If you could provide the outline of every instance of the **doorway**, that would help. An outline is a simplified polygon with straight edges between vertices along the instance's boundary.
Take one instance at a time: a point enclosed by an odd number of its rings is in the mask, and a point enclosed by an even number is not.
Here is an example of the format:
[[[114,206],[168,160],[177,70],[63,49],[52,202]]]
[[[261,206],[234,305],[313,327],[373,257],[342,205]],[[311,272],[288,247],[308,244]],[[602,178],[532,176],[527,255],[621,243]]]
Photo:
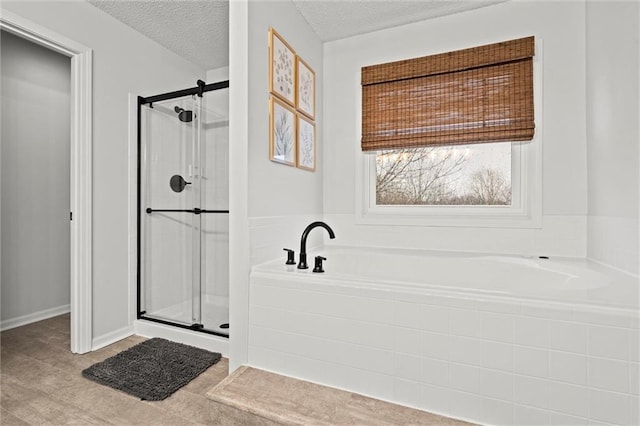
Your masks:
[[[70,320],[70,348],[73,353],[86,353],[92,349],[92,50],[68,38],[6,10],[2,9],[0,16],[0,29],[70,58],[70,157],[69,164],[70,186],[69,196],[70,206],[68,213],[73,214],[73,221],[69,221],[70,261],[70,296],[69,300]],[[36,116],[32,125],[37,125]]]
[[[70,312],[70,242],[69,215],[70,193],[70,131],[71,63],[68,57],[2,30],[0,39],[2,87],[1,212],[2,267],[1,310],[0,323],[3,330]]]

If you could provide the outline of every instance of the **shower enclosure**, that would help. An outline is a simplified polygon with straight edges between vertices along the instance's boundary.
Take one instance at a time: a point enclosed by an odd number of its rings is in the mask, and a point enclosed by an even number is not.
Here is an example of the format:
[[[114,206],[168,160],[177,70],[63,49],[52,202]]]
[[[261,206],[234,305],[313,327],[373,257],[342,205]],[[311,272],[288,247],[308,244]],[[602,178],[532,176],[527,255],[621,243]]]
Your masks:
[[[228,305],[228,80],[208,85],[199,80],[195,88],[138,99],[138,207],[137,272],[138,276],[137,303],[138,318],[229,337]]]

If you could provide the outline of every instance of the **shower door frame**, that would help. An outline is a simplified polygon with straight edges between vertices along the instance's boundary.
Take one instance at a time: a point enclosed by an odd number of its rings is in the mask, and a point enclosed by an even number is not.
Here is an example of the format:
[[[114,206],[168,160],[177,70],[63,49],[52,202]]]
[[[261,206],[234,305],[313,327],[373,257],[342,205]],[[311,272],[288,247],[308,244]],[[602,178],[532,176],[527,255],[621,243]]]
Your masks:
[[[136,263],[137,286],[136,293],[136,316],[138,320],[145,320],[199,332],[215,335],[220,337],[229,338],[229,335],[206,329],[197,323],[191,326],[167,320],[150,317],[145,315],[147,312],[142,310],[141,301],[142,291],[141,258],[142,251],[141,236],[142,208],[141,191],[142,179],[141,175],[142,165],[142,128],[141,124],[142,118],[142,106],[148,104],[164,101],[187,96],[194,96],[202,97],[204,93],[217,90],[229,88],[229,80],[207,84],[198,79],[198,85],[192,88],[146,97],[137,96],[137,189],[136,199],[137,205],[137,229],[136,250],[137,254]],[[195,207],[191,210],[179,210],[183,212],[188,212],[197,215],[211,213],[224,213],[228,214],[230,210],[207,210]],[[145,209],[145,213],[149,214],[154,211],[161,211],[163,210]]]

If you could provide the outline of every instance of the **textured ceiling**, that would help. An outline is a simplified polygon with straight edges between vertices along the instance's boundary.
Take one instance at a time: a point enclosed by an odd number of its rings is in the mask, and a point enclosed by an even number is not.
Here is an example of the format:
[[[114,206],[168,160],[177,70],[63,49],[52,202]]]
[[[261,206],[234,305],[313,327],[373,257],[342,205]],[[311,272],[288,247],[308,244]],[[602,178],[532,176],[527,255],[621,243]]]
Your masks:
[[[461,12],[503,2],[507,0],[423,0],[417,1],[399,0],[293,0],[296,7],[322,41],[334,40],[410,23]]]
[[[228,0],[88,0],[91,4],[169,49],[206,70],[228,66]],[[508,0],[304,0],[283,0],[292,2],[322,41],[329,41],[427,19],[461,12],[503,2]]]
[[[229,5],[228,0],[87,0],[94,6],[100,9],[167,48],[206,70],[227,66],[228,62]]]

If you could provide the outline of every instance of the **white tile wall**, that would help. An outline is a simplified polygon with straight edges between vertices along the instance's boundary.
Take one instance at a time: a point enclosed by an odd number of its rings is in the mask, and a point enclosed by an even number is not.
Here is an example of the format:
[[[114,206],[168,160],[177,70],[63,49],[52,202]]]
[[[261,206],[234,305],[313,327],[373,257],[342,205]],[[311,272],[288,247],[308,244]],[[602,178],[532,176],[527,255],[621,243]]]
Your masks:
[[[423,344],[421,340],[423,335],[419,330],[398,328],[395,328],[393,332],[395,339],[395,351],[401,353],[417,355],[422,355],[422,348]],[[435,340],[434,341],[433,347],[441,350],[446,347],[444,340],[448,338],[448,336],[443,334],[439,335],[434,333],[434,339],[439,338],[443,340],[442,342]],[[441,358],[446,358],[446,349],[445,349]]]
[[[483,312],[481,316],[481,337],[484,339],[509,343],[512,343],[514,338],[514,317],[509,315],[489,313],[490,312]]]
[[[629,395],[593,389],[589,389],[588,399],[589,409],[589,417],[592,419],[612,424],[618,424],[622,425],[629,424]]]
[[[544,425],[549,424],[549,413],[547,410],[543,410],[527,406],[522,405],[514,404],[514,424],[524,426],[533,426]]]
[[[451,363],[449,371],[449,387],[458,390],[478,394],[480,387],[480,379],[479,375],[480,369],[477,367],[460,364]]]
[[[637,396],[640,395],[640,364],[635,362],[630,362],[629,366],[630,372],[629,377],[629,381],[630,393]]]
[[[420,380],[420,375],[415,373],[423,371],[423,358],[419,356],[395,352],[394,355],[394,375],[397,377],[409,380]],[[447,373],[445,368],[444,372],[445,378]]]
[[[514,409],[512,403],[497,399],[487,398],[482,398],[481,405],[480,418],[482,418],[485,424],[496,425],[509,425],[514,424]]]
[[[441,414],[447,414],[451,412],[451,404],[452,404],[450,396],[451,390],[446,387],[434,386],[427,384],[422,384],[422,404],[418,407],[431,412]]]
[[[316,284],[286,277],[279,278],[254,272],[251,282],[249,348],[249,365],[418,408],[483,424],[638,424],[638,404],[640,365],[638,361],[638,330],[628,318],[621,322],[630,326],[611,326],[610,318],[571,306],[551,305],[544,307],[540,303],[514,300],[509,305],[504,299],[466,298],[458,300],[438,294],[409,295],[387,291]],[[497,312],[487,311],[494,306]]]
[[[549,414],[549,424],[555,426],[584,426],[588,424],[588,419],[574,416],[567,415],[567,414],[550,411]]]
[[[417,408],[422,407],[422,390],[420,382],[407,380],[396,378],[394,382],[394,394],[396,399],[404,405]]]
[[[477,366],[481,365],[481,359],[482,355],[481,350],[481,340],[470,338],[453,335],[449,335],[449,350],[448,359],[455,362],[465,364]]]
[[[581,324],[558,321],[550,321],[550,349],[553,349],[577,353],[586,353],[587,343],[587,325]]]
[[[549,354],[549,379],[579,385],[586,386],[588,381],[587,370],[587,356],[564,352],[550,351]]]
[[[513,365],[514,361],[514,348],[512,344],[482,340],[482,360],[481,365],[486,368],[512,372],[514,367]]]
[[[455,309],[451,308],[449,311],[449,332],[454,335],[472,337],[480,337],[480,313],[476,311],[472,311],[464,309]]]
[[[591,387],[618,392],[629,393],[629,382],[630,372],[629,363],[625,361],[591,357],[589,360],[589,383]]]
[[[421,334],[422,338],[422,352],[416,352],[424,356],[438,359],[447,360],[449,355],[450,340],[452,336],[446,334],[429,332],[423,332],[412,330],[419,342]],[[396,330],[396,333],[403,334],[405,330]]]
[[[514,402],[521,404],[544,409],[549,409],[549,381],[525,376],[514,375]]]
[[[616,328],[600,326],[590,326],[588,330],[588,351],[590,355],[612,358],[622,360],[628,360],[629,354],[629,330],[622,328]]]
[[[514,373],[535,377],[544,378],[548,378],[549,356],[549,351],[547,350],[521,346],[514,346]]]
[[[629,396],[629,425],[640,425],[640,398],[636,396]]]
[[[588,402],[588,388],[558,382],[550,381],[549,384],[549,406],[550,410],[581,417],[587,417],[589,405]]]
[[[587,225],[587,234],[589,242],[588,247],[588,257],[598,261],[629,272],[637,275],[640,271],[640,255],[638,251],[638,220],[630,218],[601,216],[588,216]]]
[[[421,378],[423,382],[441,386],[449,386],[449,362],[441,360],[424,357],[422,360],[422,376]],[[414,378],[415,376],[415,371],[419,371],[414,369]]]
[[[514,323],[514,342],[518,344],[543,348],[548,348],[549,344],[549,321],[545,319],[522,317],[516,317]]]
[[[461,391],[451,390],[449,392],[451,403],[451,412],[455,411],[458,418],[469,420],[481,418],[481,410],[482,398],[477,395]]]
[[[637,329],[631,329],[628,331],[629,335],[629,361],[640,362],[640,357],[639,353],[640,351],[640,331]]]
[[[510,373],[487,369],[484,368],[479,370],[479,379],[480,389],[482,389],[482,393],[490,397],[500,399],[506,401],[513,401],[514,383],[514,375]]]

